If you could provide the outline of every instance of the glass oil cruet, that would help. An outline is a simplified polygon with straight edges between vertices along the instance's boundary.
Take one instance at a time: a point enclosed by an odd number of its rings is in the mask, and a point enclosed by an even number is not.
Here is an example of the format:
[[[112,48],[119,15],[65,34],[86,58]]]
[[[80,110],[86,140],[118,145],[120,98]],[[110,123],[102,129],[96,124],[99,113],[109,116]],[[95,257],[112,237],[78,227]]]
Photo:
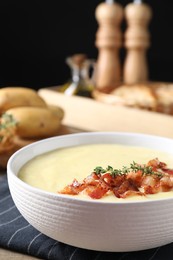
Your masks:
[[[67,56],[66,62],[69,67],[70,67],[71,71],[71,79],[60,88],[60,92],[64,93],[66,95],[70,96],[75,95],[87,97],[92,97],[93,84],[90,75],[90,70],[93,68],[94,64],[93,60],[86,58],[88,57],[84,54],[75,54],[75,55],[68,57]]]

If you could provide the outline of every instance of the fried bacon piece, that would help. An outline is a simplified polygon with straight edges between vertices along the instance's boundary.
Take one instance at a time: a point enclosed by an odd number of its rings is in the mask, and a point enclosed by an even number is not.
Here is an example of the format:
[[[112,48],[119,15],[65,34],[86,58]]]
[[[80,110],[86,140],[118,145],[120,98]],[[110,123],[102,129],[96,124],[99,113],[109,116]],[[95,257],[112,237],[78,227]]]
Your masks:
[[[127,176],[126,177],[129,181],[130,179],[132,183],[138,187],[140,187],[142,182],[144,178],[143,174],[141,170],[136,171],[138,172],[133,171],[129,172]]]
[[[64,194],[75,195],[76,195],[80,193],[82,191],[87,187],[84,183],[79,183],[75,178],[72,183],[72,184],[68,185],[62,190],[58,193]]]
[[[84,192],[93,199],[99,199],[106,195],[108,192],[112,192],[117,198],[124,198],[135,195],[144,196],[147,194],[154,194],[160,192],[165,192],[173,190],[173,169],[169,169],[165,163],[159,161],[156,157],[156,159],[151,160],[145,165],[140,165],[135,163],[131,164],[131,168],[130,168],[124,172],[120,170],[115,171],[112,167],[111,170],[99,172],[94,172],[88,176],[80,184],[75,178],[72,183],[73,184],[68,185],[62,190],[59,193],[63,194],[76,195],[82,192]]]
[[[143,193],[139,191],[138,187],[131,181],[127,179],[125,179],[123,183],[118,187],[113,188],[113,192],[116,197],[119,198],[124,198],[129,196],[138,195],[143,195]]]
[[[85,190],[88,196],[89,196],[93,199],[99,199],[103,197],[107,192],[108,190],[100,185],[96,186],[90,186],[92,185],[88,186]]]

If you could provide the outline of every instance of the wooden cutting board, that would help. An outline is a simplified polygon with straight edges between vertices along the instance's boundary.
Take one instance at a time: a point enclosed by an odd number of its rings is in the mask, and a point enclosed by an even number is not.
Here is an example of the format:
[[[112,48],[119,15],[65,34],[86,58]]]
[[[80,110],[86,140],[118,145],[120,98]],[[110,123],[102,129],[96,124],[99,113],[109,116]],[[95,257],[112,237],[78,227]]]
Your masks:
[[[7,163],[9,159],[12,155],[15,152],[21,148],[27,145],[40,140],[42,139],[22,139],[16,136],[14,139],[12,144],[11,145],[4,148],[2,147],[0,147],[0,176],[2,170],[6,169]],[[61,125],[56,134],[56,136],[70,134],[80,132],[80,129],[78,129],[66,126],[65,125]]]
[[[75,96],[67,96],[54,90],[48,88],[38,89],[38,94],[49,104],[61,106],[65,112],[65,116],[63,120],[63,124],[73,127],[84,129],[87,131],[112,131],[135,132],[156,135],[168,137],[173,139],[173,116],[133,108],[129,108],[120,106],[116,106],[100,102],[93,99]]]
[[[73,133],[85,130],[90,131],[114,131],[135,132],[151,134],[159,135],[168,137],[173,138],[173,117],[167,115],[135,109],[115,106],[106,104],[93,100],[85,98],[77,97],[68,97],[62,94],[56,92],[52,90],[44,88],[46,89],[41,89],[37,92],[50,104],[59,105],[64,109],[65,113],[65,117],[63,121],[63,125],[61,130],[60,130],[59,134],[66,134]],[[16,260],[19,259],[25,260],[37,259],[30,256],[8,251],[0,248],[0,259],[12,259]],[[70,125],[73,128],[69,128]]]

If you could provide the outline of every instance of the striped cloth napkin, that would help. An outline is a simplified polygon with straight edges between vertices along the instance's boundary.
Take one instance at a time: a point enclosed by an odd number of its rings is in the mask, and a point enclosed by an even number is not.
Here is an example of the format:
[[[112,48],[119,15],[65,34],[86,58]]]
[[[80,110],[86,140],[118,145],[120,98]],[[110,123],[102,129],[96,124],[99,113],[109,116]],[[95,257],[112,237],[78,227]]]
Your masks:
[[[141,251],[120,253],[106,252],[101,252],[89,250],[82,249],[67,245],[60,242],[54,240],[46,236],[38,231],[27,222],[22,216],[15,206],[9,191],[6,175],[0,177],[0,247],[30,255],[34,256],[41,259],[50,260],[140,260],[168,260],[172,259],[173,255],[173,243],[165,246],[147,250]]]

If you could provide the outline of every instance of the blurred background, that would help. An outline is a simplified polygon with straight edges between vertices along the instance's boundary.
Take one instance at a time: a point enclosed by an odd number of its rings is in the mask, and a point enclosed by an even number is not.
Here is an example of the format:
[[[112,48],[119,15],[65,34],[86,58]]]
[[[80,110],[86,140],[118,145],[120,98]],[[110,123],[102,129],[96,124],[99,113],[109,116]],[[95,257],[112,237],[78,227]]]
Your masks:
[[[43,87],[62,84],[70,78],[70,71],[65,62],[66,57],[78,53],[86,53],[89,58],[97,59],[97,49],[95,46],[95,36],[98,26],[95,17],[95,10],[98,4],[104,1],[94,0],[65,0],[61,1],[29,0],[0,0],[0,86],[28,86],[37,89]],[[153,11],[153,17],[149,27],[151,35],[151,46],[148,52],[150,79],[156,81],[162,81],[173,82],[173,1],[169,0],[145,0],[151,6]],[[122,49],[120,55],[123,64],[126,50]],[[133,1],[120,0],[118,2],[124,6]],[[125,21],[122,25],[122,30],[126,28]]]

